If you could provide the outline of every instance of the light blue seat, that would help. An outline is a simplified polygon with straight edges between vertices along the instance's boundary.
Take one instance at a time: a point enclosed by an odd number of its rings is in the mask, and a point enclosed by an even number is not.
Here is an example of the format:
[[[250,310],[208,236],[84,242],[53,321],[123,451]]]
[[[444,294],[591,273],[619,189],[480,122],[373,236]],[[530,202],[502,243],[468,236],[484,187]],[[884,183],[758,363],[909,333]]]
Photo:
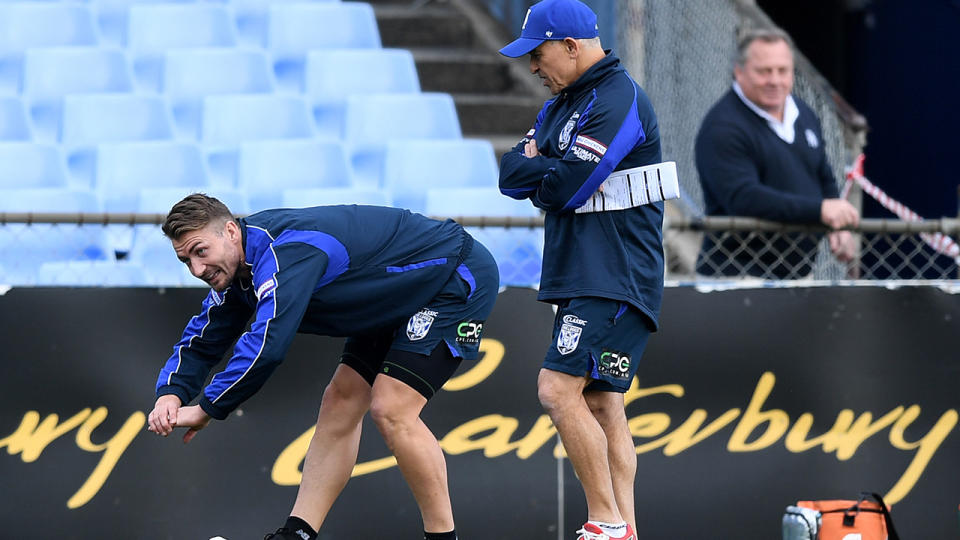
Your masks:
[[[462,135],[456,109],[452,97],[444,93],[420,93],[416,94],[375,94],[353,95],[348,97],[345,118],[345,138],[348,144],[357,181],[365,187],[380,187],[383,177],[383,157],[387,141],[394,139],[460,139]]]
[[[61,140],[65,150],[68,170],[73,180],[90,186],[93,181],[97,144],[109,142],[157,140],[167,140],[173,137],[172,123],[166,102],[161,97],[133,94],[88,94],[84,95],[69,95],[64,97],[61,134]]]
[[[54,2],[2,2],[0,6],[0,94],[16,94],[20,87],[22,67],[22,53],[29,48],[77,45],[94,45],[98,43],[98,37],[92,13],[85,5],[78,3]]]
[[[147,187],[139,190],[137,212],[142,213],[167,214],[174,205],[188,195],[195,193],[202,193],[216,198],[222,202],[236,215],[245,215],[251,212],[247,196],[244,192],[237,189],[214,187],[199,189],[191,187]]]
[[[68,188],[68,179],[65,168],[63,157],[59,148],[53,145],[27,142],[0,142],[0,188]]]
[[[240,145],[237,187],[247,193],[252,208],[256,210],[280,206],[282,202],[281,190],[295,188],[338,187],[350,187],[352,183],[352,173],[343,145],[336,141],[325,141],[312,139],[247,142]]]
[[[488,249],[497,261],[502,286],[534,286],[539,284],[543,249],[543,230],[539,227],[483,227],[471,226],[466,229]],[[426,199],[426,214],[436,217],[506,217],[529,218],[538,216],[540,212],[527,201],[517,201],[500,194],[497,187],[489,188],[439,188],[427,190]]]
[[[196,145],[183,142],[130,142],[103,144],[97,146],[96,188],[107,212],[135,212],[138,208],[140,190],[146,188],[175,187],[201,191],[209,187],[209,180],[202,153]]]
[[[239,44],[257,47],[264,47],[266,43],[267,25],[269,9],[271,5],[286,3],[301,3],[306,0],[231,0],[230,4],[233,8],[237,27]],[[341,0],[311,0],[315,2],[338,2]]]
[[[0,278],[0,283],[19,285],[36,285],[39,268],[46,262],[69,260],[105,260],[109,257],[104,228],[98,225],[50,224],[8,224],[0,228],[0,259],[5,264]],[[47,187],[20,189],[0,189],[0,212],[100,212],[101,208],[98,198],[89,191]]]
[[[406,140],[396,139],[386,142],[384,165],[383,188],[391,194],[395,205],[422,213],[426,211],[427,189],[438,188],[471,187],[485,188],[497,193],[499,170],[492,146],[487,140],[471,139],[424,140]]]
[[[386,93],[420,93],[419,80],[414,60],[410,51],[402,49],[369,49],[336,49],[311,51],[307,54],[305,68],[305,93],[312,103],[316,123],[320,132],[329,133],[336,137],[342,136],[344,129],[344,112],[347,96],[355,94]]]
[[[302,97],[276,94],[266,95],[247,94],[210,96],[204,98],[201,127],[201,141],[205,145],[214,183],[221,185],[235,185],[237,177],[237,152],[241,143],[248,141],[279,139],[312,138],[315,133],[307,102]]]
[[[43,263],[38,270],[36,286],[63,287],[141,287],[151,285],[145,269],[141,264],[125,260],[120,261],[109,260],[84,260],[58,261]]]
[[[101,38],[101,43],[110,46],[125,46],[127,42],[129,8],[133,5],[139,4],[192,2],[196,0],[91,0],[90,4],[94,12]]]
[[[27,141],[32,139],[33,135],[32,131],[23,102],[18,97],[0,97],[0,141]]]
[[[236,45],[236,32],[229,9],[225,6],[202,3],[182,4],[144,4],[134,5],[129,8],[128,35],[128,48],[132,55],[134,74],[142,89],[156,91],[160,90],[164,53],[171,49],[198,47],[230,47]]]
[[[282,190],[281,207],[298,208],[317,206],[350,204],[382,206],[392,206],[392,201],[388,193],[382,190],[350,188],[295,188]]]
[[[192,48],[171,50],[166,53],[162,89],[170,101],[174,120],[180,134],[195,139],[199,136],[202,98],[209,95],[243,93],[268,93],[274,90],[273,76],[267,56],[260,50],[240,50],[232,48]]]
[[[447,217],[505,217],[528,218],[540,216],[540,211],[527,200],[519,201],[501,194],[495,185],[484,187],[444,187],[427,189],[425,195],[425,210],[430,216]]]
[[[267,37],[267,48],[273,56],[275,73],[281,87],[299,90],[303,88],[303,68],[306,55],[310,50],[333,48],[381,48],[381,41],[373,8],[368,3],[352,2],[315,2],[309,3],[274,4],[270,6]]]
[[[27,103],[35,131],[35,140],[54,141],[59,139],[63,97],[69,94],[108,92],[128,92],[132,90],[132,79],[126,56],[120,49],[103,49],[95,47],[57,47],[27,50],[24,56],[24,72],[22,93]]]

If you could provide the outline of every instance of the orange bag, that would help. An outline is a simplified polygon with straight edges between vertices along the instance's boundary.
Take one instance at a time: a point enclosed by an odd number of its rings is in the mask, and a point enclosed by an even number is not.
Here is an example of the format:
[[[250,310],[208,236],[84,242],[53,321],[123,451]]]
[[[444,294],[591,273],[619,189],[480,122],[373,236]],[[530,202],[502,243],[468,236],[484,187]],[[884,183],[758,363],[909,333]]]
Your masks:
[[[796,506],[814,509],[822,513],[822,525],[820,529],[819,540],[900,540],[893,524],[889,510],[879,494],[868,492],[862,492],[858,500],[837,500],[799,501]],[[872,497],[876,502],[865,500]]]

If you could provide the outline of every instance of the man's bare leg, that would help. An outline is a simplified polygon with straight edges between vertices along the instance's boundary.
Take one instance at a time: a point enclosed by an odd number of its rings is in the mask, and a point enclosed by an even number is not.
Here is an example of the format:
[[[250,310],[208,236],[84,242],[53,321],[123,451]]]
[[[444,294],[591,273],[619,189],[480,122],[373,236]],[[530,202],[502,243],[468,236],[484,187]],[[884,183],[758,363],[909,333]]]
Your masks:
[[[424,531],[440,533],[451,531],[455,528],[447,481],[447,474],[444,456],[436,438],[418,416],[427,402],[426,398],[408,385],[389,376],[379,375],[374,383],[371,415],[391,451],[397,459],[398,465],[418,504],[423,520]]]
[[[589,520],[615,524],[623,522],[615,494],[610,468],[606,462],[596,457],[608,455],[608,443],[604,430],[592,413],[582,393],[588,379],[542,368],[538,380],[538,392],[541,404],[555,425],[567,454],[582,484],[587,504]]]
[[[625,413],[623,393],[611,392],[588,391],[583,395],[593,415],[598,421],[606,436],[608,461],[615,498],[621,516],[636,532],[635,501],[634,489],[637,466],[636,450]]]
[[[348,366],[340,364],[323,394],[315,431],[305,458],[302,479],[291,515],[301,518],[318,532],[334,502],[347,483],[357,460],[363,416],[370,407],[371,387],[358,373]]]

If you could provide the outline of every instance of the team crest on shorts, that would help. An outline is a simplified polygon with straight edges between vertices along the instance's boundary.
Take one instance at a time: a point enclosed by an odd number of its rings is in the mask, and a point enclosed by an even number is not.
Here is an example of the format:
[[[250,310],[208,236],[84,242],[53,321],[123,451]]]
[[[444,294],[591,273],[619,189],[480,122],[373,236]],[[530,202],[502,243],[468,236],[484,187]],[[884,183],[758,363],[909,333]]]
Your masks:
[[[424,308],[410,318],[407,325],[406,334],[409,340],[416,341],[425,337],[429,331],[438,313],[434,311]]]
[[[580,115],[578,112],[574,112],[562,129],[559,138],[558,150],[564,151],[569,146],[572,132]]]
[[[565,355],[575,351],[579,343],[583,328],[574,324],[567,323],[563,323],[560,330],[557,342],[557,350],[563,355]]]

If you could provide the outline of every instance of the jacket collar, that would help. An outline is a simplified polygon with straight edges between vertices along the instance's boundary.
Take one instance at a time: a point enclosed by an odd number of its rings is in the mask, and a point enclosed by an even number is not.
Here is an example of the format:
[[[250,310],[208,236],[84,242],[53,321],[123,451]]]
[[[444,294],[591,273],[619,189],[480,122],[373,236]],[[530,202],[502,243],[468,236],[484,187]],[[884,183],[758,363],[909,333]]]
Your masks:
[[[561,96],[577,95],[594,87],[602,79],[614,72],[625,70],[620,64],[620,59],[607,48],[605,57],[594,64],[577,79],[561,91]]]

